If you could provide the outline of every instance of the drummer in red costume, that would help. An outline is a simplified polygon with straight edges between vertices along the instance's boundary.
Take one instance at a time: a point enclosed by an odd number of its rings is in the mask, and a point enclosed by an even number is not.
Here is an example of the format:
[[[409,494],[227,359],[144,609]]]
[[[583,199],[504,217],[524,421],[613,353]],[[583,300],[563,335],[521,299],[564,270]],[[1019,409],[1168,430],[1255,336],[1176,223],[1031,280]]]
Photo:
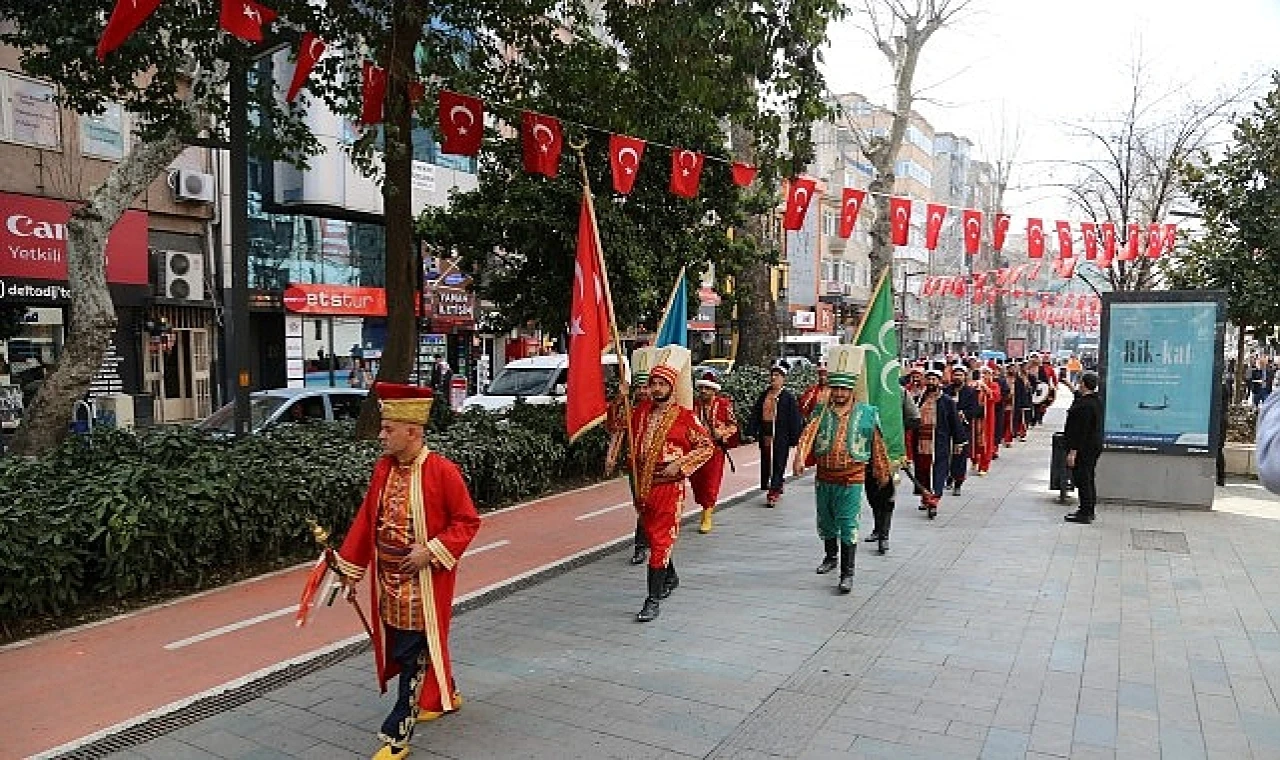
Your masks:
[[[688,349],[674,345],[660,348],[649,377],[650,399],[639,404],[632,410],[631,431],[636,449],[635,497],[642,528],[649,539],[650,549],[647,578],[647,596],[636,618],[638,622],[650,622],[659,615],[659,600],[667,598],[679,584],[672,557],[685,497],[685,480],[712,457],[714,447],[708,432],[692,412],[692,389]]]
[[[702,508],[699,533],[709,533],[713,526],[713,515],[720,491],[725,463],[728,457],[728,449],[737,445],[739,425],[734,414],[732,399],[719,394],[721,388],[714,373],[708,372],[696,382],[696,395],[694,403],[694,413],[698,420],[711,435],[714,448],[711,458],[688,478],[697,504]]]
[[[455,689],[450,662],[448,637],[458,563],[481,524],[458,465],[426,448],[423,437],[432,401],[430,389],[378,382],[373,390],[381,401],[382,423],[379,436],[385,454],[375,464],[370,486],[336,559],[343,581],[351,586],[361,579],[370,565],[374,566],[370,587],[380,621],[372,629],[377,677],[383,692],[392,676],[399,675],[397,699],[378,736],[384,744],[373,760],[396,760],[408,756],[415,723],[434,719],[459,708],[461,699]]]

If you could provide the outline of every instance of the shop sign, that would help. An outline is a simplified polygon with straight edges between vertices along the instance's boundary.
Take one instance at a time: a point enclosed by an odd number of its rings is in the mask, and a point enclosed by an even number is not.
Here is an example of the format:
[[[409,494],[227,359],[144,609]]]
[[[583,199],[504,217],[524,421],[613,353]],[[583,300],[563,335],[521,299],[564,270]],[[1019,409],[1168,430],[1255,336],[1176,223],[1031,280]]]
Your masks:
[[[381,288],[320,284],[308,284],[296,283],[290,285],[284,292],[282,300],[286,310],[295,313],[309,314],[382,317],[387,315],[385,291]]]
[[[793,327],[804,330],[813,330],[816,326],[816,315],[814,311],[798,311],[793,313]]]
[[[445,288],[437,288],[433,290],[432,307],[430,314],[432,319],[453,323],[473,323],[475,311],[475,296],[465,290]]]
[[[67,278],[67,226],[73,206],[62,201],[0,192],[0,278],[18,278],[66,282]],[[130,210],[125,212],[110,233],[106,249],[108,283],[145,285],[149,283],[148,217],[145,212]]]

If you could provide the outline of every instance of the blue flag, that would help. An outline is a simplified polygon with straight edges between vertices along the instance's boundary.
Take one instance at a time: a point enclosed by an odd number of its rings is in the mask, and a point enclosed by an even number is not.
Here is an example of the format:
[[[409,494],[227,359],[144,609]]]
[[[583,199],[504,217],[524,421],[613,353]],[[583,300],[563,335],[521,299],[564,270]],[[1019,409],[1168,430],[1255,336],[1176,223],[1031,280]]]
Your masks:
[[[666,307],[665,312],[657,331],[655,347],[660,347],[671,345],[688,346],[687,337],[687,298],[685,268],[682,267]]]

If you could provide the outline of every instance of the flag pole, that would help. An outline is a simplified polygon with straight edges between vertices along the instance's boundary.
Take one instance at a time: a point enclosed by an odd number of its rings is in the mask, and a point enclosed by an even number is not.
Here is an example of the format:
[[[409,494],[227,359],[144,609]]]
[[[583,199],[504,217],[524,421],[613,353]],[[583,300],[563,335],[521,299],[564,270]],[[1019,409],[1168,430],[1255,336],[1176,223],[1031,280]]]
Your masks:
[[[892,265],[886,267],[882,272],[879,281],[868,302],[868,307],[864,312],[862,316],[857,330],[854,335],[855,340],[861,336],[863,329],[871,311],[871,307],[875,302],[879,295],[881,289],[892,271]]]
[[[681,269],[673,285],[673,288],[666,303],[663,314],[665,318],[671,315],[671,310],[680,287],[681,282],[684,280],[686,272],[686,265],[682,265]],[[659,334],[662,330],[665,325],[665,322],[659,326]]]
[[[580,143],[570,143],[570,147],[577,153],[585,198],[593,230],[597,267],[601,273],[604,295],[609,317],[610,327],[614,351],[618,361],[620,378],[627,378],[627,392],[622,393],[627,449],[627,453],[630,477],[634,478],[636,473],[636,451],[634,443],[634,432],[632,428],[632,411],[629,388],[629,371],[623,371],[628,369],[621,344],[607,270],[605,266],[603,251],[585,159],[583,153],[587,144],[585,140]]]

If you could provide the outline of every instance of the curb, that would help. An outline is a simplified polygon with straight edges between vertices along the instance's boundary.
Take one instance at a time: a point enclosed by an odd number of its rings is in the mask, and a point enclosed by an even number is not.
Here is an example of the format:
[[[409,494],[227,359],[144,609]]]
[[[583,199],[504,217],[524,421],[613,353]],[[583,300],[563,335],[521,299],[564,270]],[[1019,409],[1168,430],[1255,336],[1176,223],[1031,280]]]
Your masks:
[[[325,648],[276,665],[264,672],[260,672],[156,709],[143,715],[35,755],[32,760],[87,760],[106,757],[160,737],[225,711],[245,704],[310,674],[371,651],[371,644],[364,634],[336,643]],[[453,604],[453,615],[459,616],[618,552],[632,544],[632,536],[626,535],[463,596]],[[759,488],[749,487],[732,495],[716,506],[717,513],[758,496]],[[680,525],[692,524],[700,520],[700,510],[695,510],[681,517]],[[789,475],[787,481],[796,479]]]

